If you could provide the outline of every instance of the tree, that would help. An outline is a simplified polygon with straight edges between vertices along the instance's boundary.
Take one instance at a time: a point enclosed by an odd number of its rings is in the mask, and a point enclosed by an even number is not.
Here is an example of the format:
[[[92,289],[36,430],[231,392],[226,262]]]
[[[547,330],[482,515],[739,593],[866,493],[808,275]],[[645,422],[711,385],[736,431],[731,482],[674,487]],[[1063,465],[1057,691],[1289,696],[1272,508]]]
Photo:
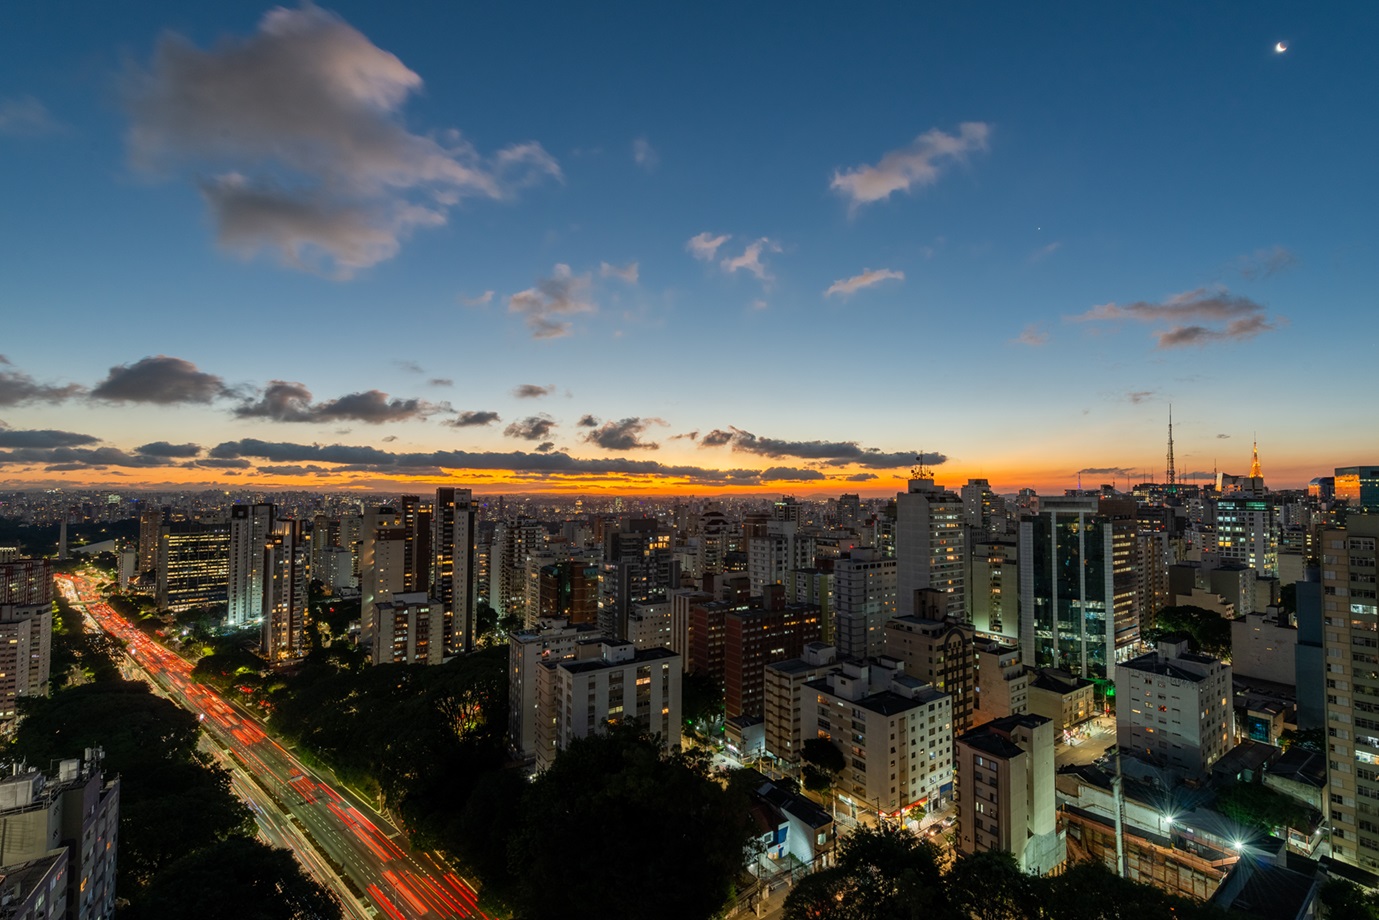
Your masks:
[[[677,920],[705,920],[722,909],[743,866],[750,830],[746,798],[690,767],[681,756],[664,752],[657,741],[618,727],[609,733],[575,740],[529,787],[521,808],[509,855],[517,884],[513,893],[518,915],[527,920],[588,920],[646,915],[649,905],[655,905],[657,916]],[[609,854],[627,852],[634,847],[637,871],[620,874],[616,884],[608,884]]]
[[[272,848],[253,839],[240,837],[226,840],[186,856],[172,863],[152,881],[145,893],[134,902],[126,915],[134,920],[193,916],[199,920],[340,920],[343,915],[339,904],[325,888],[306,876],[289,851]]]
[[[712,676],[699,672],[687,672],[683,674],[681,686],[682,698],[682,719],[686,726],[702,731],[714,725],[725,714],[725,701],[723,687]]]
[[[1156,641],[1161,637],[1177,633],[1187,633],[1194,648],[1204,654],[1229,660],[1231,652],[1231,622],[1213,611],[1191,605],[1163,607],[1156,616],[1147,636],[1150,641]]]
[[[199,659],[191,673],[192,679],[200,683],[206,683],[224,692],[243,675],[256,674],[265,667],[265,662],[256,655],[242,648],[234,648],[206,655]]]
[[[1042,903],[1046,920],[1197,920],[1217,916],[1213,909],[1188,899],[1171,895],[1155,887],[1121,878],[1100,862],[1079,862],[1066,869],[1062,874],[1043,881]]]
[[[987,850],[959,857],[945,877],[950,897],[962,915],[977,920],[1022,920],[1040,915],[1041,881],[1023,872],[1014,857],[1006,851]]]
[[[801,753],[804,764],[804,784],[806,789],[816,792],[822,792],[831,790],[838,776],[846,766],[846,761],[842,752],[829,741],[817,737],[807,739],[803,742]]]
[[[1312,815],[1311,810],[1278,791],[1256,783],[1244,783],[1238,782],[1217,791],[1216,810],[1242,825],[1270,834],[1276,827],[1306,827],[1310,822]]]
[[[1379,894],[1365,891],[1355,884],[1342,878],[1332,878],[1322,886],[1318,893],[1318,898],[1324,907],[1326,920],[1379,920]]]
[[[912,833],[888,826],[875,829],[863,826],[840,844],[835,866],[813,874],[797,885],[784,903],[784,920],[959,920],[963,915],[951,901],[938,866],[936,848]]]

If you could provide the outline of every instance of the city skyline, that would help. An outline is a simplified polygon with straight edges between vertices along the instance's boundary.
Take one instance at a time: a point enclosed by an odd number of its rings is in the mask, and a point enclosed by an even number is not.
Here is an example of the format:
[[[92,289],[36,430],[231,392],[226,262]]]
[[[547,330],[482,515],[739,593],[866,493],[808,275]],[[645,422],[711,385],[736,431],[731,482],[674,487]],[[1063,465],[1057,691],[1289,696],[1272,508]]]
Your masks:
[[[199,11],[155,3],[136,10],[34,8],[0,39],[0,191],[18,219],[0,225],[6,329],[0,349],[0,487],[408,489],[445,482],[488,492],[895,494],[919,451],[946,486],[981,476],[1003,493],[1163,479],[1170,403],[1179,481],[1247,471],[1256,436],[1268,485],[1286,489],[1372,458],[1358,415],[1364,390],[1359,362],[1326,359],[1368,316],[1376,279],[1375,187],[1361,181],[1379,127],[1363,117],[1366,55],[1353,39],[1379,16],[1370,9],[1065,9],[1061,20],[1010,4],[994,18],[876,3],[824,21],[770,6],[724,13],[609,6],[596,15],[543,3],[528,11],[423,6],[401,13],[355,2],[282,7],[237,2]]]

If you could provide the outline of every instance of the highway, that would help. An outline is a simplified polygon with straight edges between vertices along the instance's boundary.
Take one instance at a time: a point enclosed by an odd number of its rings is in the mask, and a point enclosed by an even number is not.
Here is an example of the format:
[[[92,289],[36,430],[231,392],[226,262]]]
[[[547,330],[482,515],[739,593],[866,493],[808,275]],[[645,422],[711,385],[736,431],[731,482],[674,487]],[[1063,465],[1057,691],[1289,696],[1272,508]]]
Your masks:
[[[232,790],[254,810],[264,839],[274,845],[291,849],[310,874],[334,891],[349,917],[395,920],[435,920],[454,917],[490,919],[478,908],[475,890],[433,854],[408,851],[400,833],[346,790],[338,790],[266,734],[254,720],[228,704],[210,687],[192,681],[190,663],[153,641],[100,600],[90,583],[79,577],[59,576],[56,584],[68,600],[83,609],[92,624],[126,644],[126,653],[156,689],[198,717],[205,733],[232,776]]]

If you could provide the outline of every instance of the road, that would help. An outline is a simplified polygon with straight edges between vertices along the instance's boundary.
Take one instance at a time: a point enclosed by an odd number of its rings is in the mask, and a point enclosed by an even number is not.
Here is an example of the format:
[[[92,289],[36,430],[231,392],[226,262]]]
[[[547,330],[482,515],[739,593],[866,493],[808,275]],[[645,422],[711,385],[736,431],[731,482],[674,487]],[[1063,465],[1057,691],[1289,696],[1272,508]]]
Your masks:
[[[153,641],[101,601],[91,584],[80,577],[59,576],[57,585],[67,599],[84,610],[92,624],[125,643],[127,655],[154,687],[174,702],[197,715],[206,734],[232,775],[232,789],[254,810],[265,840],[292,850],[309,872],[336,893],[350,917],[395,920],[433,920],[452,917],[489,918],[478,908],[475,890],[433,854],[409,851],[401,834],[347,789],[337,789],[265,733],[255,721],[226,702],[211,687],[191,681],[191,664]]]

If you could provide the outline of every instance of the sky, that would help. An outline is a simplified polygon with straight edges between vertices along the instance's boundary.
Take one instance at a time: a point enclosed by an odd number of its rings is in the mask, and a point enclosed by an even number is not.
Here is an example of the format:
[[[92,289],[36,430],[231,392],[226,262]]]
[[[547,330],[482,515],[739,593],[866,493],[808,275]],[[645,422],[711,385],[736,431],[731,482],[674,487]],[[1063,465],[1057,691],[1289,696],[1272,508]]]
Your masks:
[[[1171,405],[1178,478],[1247,471],[1256,438],[1267,483],[1284,489],[1376,457],[1368,353],[1379,277],[1377,63],[1363,39],[1379,26],[1374,4],[927,4],[345,3],[276,7],[244,2],[110,4],[53,0],[7,9],[0,46],[0,486],[400,489],[440,480],[488,492],[889,494],[902,489],[918,451],[947,486],[984,476],[999,492],[1162,479]]]

